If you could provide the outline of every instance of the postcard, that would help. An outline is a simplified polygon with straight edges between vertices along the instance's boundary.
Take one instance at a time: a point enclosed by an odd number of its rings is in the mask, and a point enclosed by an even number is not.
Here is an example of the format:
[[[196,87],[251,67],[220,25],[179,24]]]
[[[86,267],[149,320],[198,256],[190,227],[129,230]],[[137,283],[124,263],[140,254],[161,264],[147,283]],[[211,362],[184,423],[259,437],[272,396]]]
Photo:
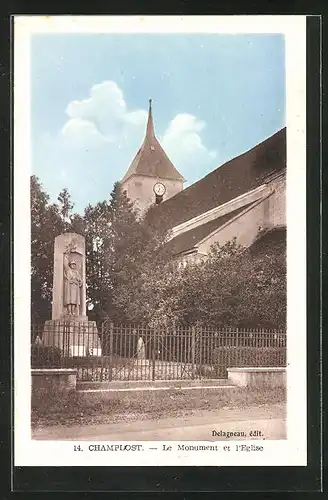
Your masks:
[[[15,466],[173,466],[306,466],[307,460],[306,379],[306,16],[18,16],[14,18],[14,374]]]

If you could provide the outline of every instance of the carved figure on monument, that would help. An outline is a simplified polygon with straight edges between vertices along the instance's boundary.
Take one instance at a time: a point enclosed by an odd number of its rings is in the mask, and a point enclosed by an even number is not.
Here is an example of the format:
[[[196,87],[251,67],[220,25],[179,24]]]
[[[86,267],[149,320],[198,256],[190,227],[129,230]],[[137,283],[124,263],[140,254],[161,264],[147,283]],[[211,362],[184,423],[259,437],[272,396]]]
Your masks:
[[[81,290],[83,282],[82,279],[81,274],[78,268],[75,260],[69,260],[69,252],[65,252],[64,257],[64,305],[66,309],[68,315],[78,315],[81,303]]]

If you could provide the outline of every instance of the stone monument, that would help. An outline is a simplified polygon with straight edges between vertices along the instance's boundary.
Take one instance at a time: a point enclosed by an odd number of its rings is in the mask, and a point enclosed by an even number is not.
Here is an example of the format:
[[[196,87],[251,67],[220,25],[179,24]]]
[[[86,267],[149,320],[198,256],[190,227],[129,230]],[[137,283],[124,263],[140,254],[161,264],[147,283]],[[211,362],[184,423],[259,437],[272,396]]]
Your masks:
[[[55,238],[54,253],[54,267],[52,313],[52,319],[45,323],[42,342],[45,346],[59,346],[64,356],[85,356],[90,355],[101,356],[101,346],[95,321],[89,321],[86,314],[86,273],[85,250],[85,238],[75,233],[63,233]]]

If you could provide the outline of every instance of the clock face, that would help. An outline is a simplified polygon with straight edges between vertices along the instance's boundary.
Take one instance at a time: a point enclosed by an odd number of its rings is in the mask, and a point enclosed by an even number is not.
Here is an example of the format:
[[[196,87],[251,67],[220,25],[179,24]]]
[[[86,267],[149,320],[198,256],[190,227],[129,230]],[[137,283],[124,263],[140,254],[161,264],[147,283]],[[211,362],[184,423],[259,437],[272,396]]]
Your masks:
[[[159,196],[163,196],[166,191],[165,185],[159,182],[154,185],[154,190],[155,194]]]

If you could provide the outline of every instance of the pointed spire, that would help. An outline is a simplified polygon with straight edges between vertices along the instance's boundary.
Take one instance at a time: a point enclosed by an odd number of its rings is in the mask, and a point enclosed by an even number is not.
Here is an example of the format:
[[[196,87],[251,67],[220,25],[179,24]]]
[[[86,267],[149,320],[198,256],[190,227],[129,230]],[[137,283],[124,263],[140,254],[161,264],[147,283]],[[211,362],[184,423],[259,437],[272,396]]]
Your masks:
[[[151,138],[155,137],[154,127],[153,123],[152,112],[152,99],[149,99],[149,112],[147,126],[146,132],[146,136],[147,138]]]
[[[141,146],[133,160],[128,170],[121,181],[123,183],[133,175],[151,176],[157,179],[166,179],[184,181],[183,177],[176,169],[168,157],[155,136],[152,112],[152,100],[149,98],[149,112],[145,138]]]

